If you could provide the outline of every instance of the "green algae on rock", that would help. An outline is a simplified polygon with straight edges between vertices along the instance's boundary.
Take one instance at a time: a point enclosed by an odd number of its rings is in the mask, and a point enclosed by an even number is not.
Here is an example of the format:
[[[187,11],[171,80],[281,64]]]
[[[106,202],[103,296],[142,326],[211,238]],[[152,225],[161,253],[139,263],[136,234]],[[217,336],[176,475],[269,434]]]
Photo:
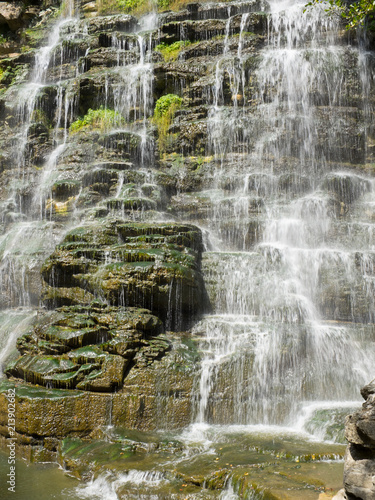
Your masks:
[[[163,329],[161,321],[144,309],[112,307],[94,301],[90,306],[66,306],[46,314],[39,321],[33,331],[19,338],[17,345],[22,355],[5,369],[9,377],[19,378],[31,383],[53,388],[60,388],[86,390],[100,392],[112,392],[122,387],[126,368],[137,362],[135,357],[141,353],[151,363],[156,359],[160,359],[171,347],[167,340],[157,338]]]
[[[41,273],[49,286],[44,294],[44,302],[49,308],[69,303],[69,297],[65,290],[71,287],[80,289],[97,297],[103,298],[111,304],[121,306],[144,307],[149,309],[164,321],[167,329],[180,330],[194,321],[208,306],[200,268],[201,253],[203,248],[201,232],[194,226],[166,223],[126,223],[120,220],[106,220],[75,229],[69,233],[46,262]],[[59,290],[65,292],[60,295]]]

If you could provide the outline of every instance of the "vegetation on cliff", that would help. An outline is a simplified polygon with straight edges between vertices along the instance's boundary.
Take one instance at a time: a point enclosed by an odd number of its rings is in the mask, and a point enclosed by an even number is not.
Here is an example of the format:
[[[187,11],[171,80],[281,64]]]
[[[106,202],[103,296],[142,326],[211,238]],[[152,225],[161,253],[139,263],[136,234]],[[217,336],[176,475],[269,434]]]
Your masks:
[[[328,10],[332,12],[338,12],[345,21],[347,28],[365,27],[368,30],[375,31],[375,3],[371,0],[360,0],[350,3],[344,0],[328,0],[329,7]],[[320,3],[327,3],[327,0],[312,0],[306,5],[309,6]]]
[[[119,12],[138,14],[150,12],[155,9],[159,11],[174,10],[178,10],[191,1],[189,0],[99,0],[99,11],[104,14]]]
[[[84,117],[73,122],[70,127],[70,132],[77,132],[87,127],[94,129],[98,129],[104,131],[110,129],[111,127],[118,126],[124,122],[124,120],[121,114],[111,109],[106,109],[102,107],[95,110],[89,109],[87,113]]]
[[[159,148],[160,152],[164,152],[166,150],[169,136],[168,130],[172,122],[176,112],[182,105],[183,100],[175,94],[166,94],[158,99],[155,105],[154,116],[154,121],[157,127],[158,131]]]

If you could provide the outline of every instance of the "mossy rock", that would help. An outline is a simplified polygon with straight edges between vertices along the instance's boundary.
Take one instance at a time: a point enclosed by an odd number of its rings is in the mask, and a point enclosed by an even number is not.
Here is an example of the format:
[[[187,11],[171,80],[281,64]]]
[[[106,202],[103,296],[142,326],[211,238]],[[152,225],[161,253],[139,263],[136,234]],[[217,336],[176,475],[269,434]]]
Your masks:
[[[75,362],[80,364],[93,363],[97,362],[100,359],[105,359],[106,354],[101,348],[95,345],[86,345],[88,346],[81,347],[77,349],[70,351],[68,357]]]
[[[72,179],[65,180],[60,180],[56,182],[52,187],[52,194],[54,199],[58,200],[64,200],[70,197],[75,196],[79,193],[81,186],[80,182]]]
[[[17,345],[22,355],[7,367],[6,374],[10,377],[20,378],[32,383],[55,388],[78,389],[100,392],[111,392],[122,387],[125,371],[131,363],[137,363],[136,356],[140,349],[148,364],[164,356],[169,348],[169,343],[163,338],[158,339],[158,335],[163,331],[162,321],[144,309],[111,307],[99,302],[93,302],[88,306],[65,306],[41,316],[32,331],[18,339]]]
[[[107,201],[107,206],[109,209],[124,210],[154,210],[157,208],[157,204],[154,200],[147,198],[128,198],[124,199],[114,198],[116,199],[111,199]]]
[[[90,304],[94,299],[94,295],[86,291],[81,288],[77,287],[64,288],[64,287],[55,288],[45,285],[43,288],[41,297],[43,302],[49,307],[57,307],[74,305],[83,304]]]
[[[42,267],[42,275],[47,284],[43,298],[44,303],[50,308],[73,304],[75,296],[83,303],[87,303],[93,296],[101,296],[114,306],[146,307],[163,320],[169,329],[183,329],[208,307],[208,303],[200,270],[200,263],[203,246],[201,233],[195,226],[169,223],[126,223],[118,219],[107,219],[99,223],[75,229],[69,233]],[[123,200],[115,199],[113,204],[123,206]],[[133,209],[134,200],[130,200]],[[75,291],[69,294],[69,288]]]
[[[23,379],[34,384],[39,384],[46,385],[46,378],[51,374],[59,373],[60,374],[64,373],[65,374],[73,372],[79,367],[71,360],[58,356],[47,356],[39,355],[35,356],[29,355],[24,355],[13,362],[6,368],[5,372],[7,376],[12,376]]]
[[[70,327],[60,326],[53,326],[44,331],[45,339],[53,341],[58,341],[72,348],[97,343],[102,343],[108,340],[111,335],[107,330],[99,325],[95,325],[94,327],[89,327],[77,329],[71,329]]]
[[[118,31],[130,33],[136,30],[138,26],[138,20],[134,17],[130,15],[124,14],[117,14],[119,15],[103,16],[98,16],[94,18],[89,20],[87,28],[89,34],[91,34],[108,31],[110,32],[114,31]]]
[[[98,143],[99,145],[104,147],[109,150],[116,150],[116,152],[121,154],[124,159],[134,160],[139,161],[141,157],[141,153],[142,141],[140,136],[129,132],[116,131],[100,136]]]
[[[98,392],[112,392],[116,389],[122,386],[125,369],[129,362],[130,361],[124,359],[120,356],[109,354],[105,356],[99,371],[93,371],[82,381],[77,384],[77,389],[82,390],[88,390]]]

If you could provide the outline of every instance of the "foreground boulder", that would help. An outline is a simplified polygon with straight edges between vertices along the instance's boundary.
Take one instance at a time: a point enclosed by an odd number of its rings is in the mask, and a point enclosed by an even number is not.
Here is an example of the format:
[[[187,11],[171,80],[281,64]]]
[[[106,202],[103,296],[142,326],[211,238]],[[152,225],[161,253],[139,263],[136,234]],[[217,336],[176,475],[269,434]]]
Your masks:
[[[79,366],[74,371],[82,370],[76,379],[78,381],[80,374],[84,374],[85,366],[97,363],[97,369],[93,368],[78,390],[78,382],[74,389],[50,388],[63,386],[59,377],[62,371],[58,371],[56,362],[52,362],[50,356],[48,367],[53,366],[55,371],[51,370],[47,373],[41,373],[40,364],[44,362],[43,355],[35,356],[32,363],[30,355],[24,355],[25,361],[20,361],[8,369],[9,380],[0,381],[0,434],[5,438],[9,437],[7,403],[9,391],[14,394],[16,410],[15,436],[19,445],[31,445],[33,449],[42,446],[44,450],[51,450],[51,443],[58,447],[58,441],[67,437],[94,437],[101,427],[111,425],[116,427],[137,429],[149,431],[161,428],[178,429],[187,426],[193,418],[194,381],[200,359],[191,340],[169,335],[161,335],[147,339],[139,340],[139,345],[132,354],[129,345],[126,355],[133,356],[131,362],[126,366],[121,386],[109,386],[108,382],[115,382],[114,376],[122,369],[120,362],[127,363],[124,350],[118,344],[113,352],[123,353],[110,356],[107,350],[100,354],[100,346],[89,346],[71,351],[65,356],[60,357],[59,369],[66,368],[71,361]],[[42,384],[32,384],[19,379],[20,373],[27,362],[30,367],[30,377],[37,378]],[[121,342],[121,336],[114,339]],[[173,343],[173,350],[169,347]],[[105,361],[100,360],[101,355]],[[149,332],[144,332],[148,336]]]
[[[42,317],[33,331],[19,338],[17,346],[22,355],[7,367],[6,374],[10,377],[19,378],[31,383],[53,388],[89,390],[96,392],[111,392],[122,387],[126,369],[136,364],[135,355],[141,356],[149,362],[161,357],[169,348],[169,341],[158,337],[163,328],[160,320],[144,309],[110,307],[104,304],[94,302],[89,306],[79,306],[63,307]]]
[[[344,480],[345,492],[347,500],[373,500],[375,497],[375,380],[362,389],[361,393],[365,400],[366,400],[361,409],[346,418],[346,427],[345,431],[346,437],[349,443],[347,449],[345,457]]]

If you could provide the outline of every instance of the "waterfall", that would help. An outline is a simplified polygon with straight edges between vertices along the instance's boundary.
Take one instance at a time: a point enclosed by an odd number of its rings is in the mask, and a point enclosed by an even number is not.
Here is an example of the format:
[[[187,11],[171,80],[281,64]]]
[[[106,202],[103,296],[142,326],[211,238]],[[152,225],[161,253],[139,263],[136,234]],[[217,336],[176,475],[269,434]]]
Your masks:
[[[373,344],[365,342],[372,337],[373,305],[372,273],[365,262],[372,262],[373,243],[363,229],[363,237],[353,239],[345,245],[337,235],[337,227],[343,225],[343,212],[348,209],[356,213],[347,222],[348,226],[357,225],[358,213],[373,201],[373,183],[365,177],[344,171],[353,154],[350,144],[346,143],[347,118],[341,111],[350,99],[346,70],[348,60],[356,60],[359,75],[364,71],[363,55],[359,49],[341,44],[338,18],[325,16],[324,7],[304,12],[304,2],[270,2],[268,41],[255,75],[256,107],[253,111],[241,104],[246,98],[245,58],[241,55],[241,39],[248,14],[242,15],[237,58],[228,58],[226,49],[217,63],[209,130],[213,153],[223,165],[215,180],[218,187],[232,175],[233,190],[225,196],[212,192],[213,214],[210,230],[222,239],[216,251],[206,253],[204,270],[209,293],[213,298],[215,314],[204,318],[194,329],[204,336],[200,346],[205,354],[199,386],[198,422],[222,423],[295,425],[304,406],[323,401],[334,405],[358,399],[358,388],[372,377]],[[224,78],[229,78],[232,97],[242,96],[230,104],[224,100]],[[251,236],[251,211],[261,220],[256,234]],[[368,110],[366,91],[362,88],[363,107]],[[367,111],[363,126],[365,130],[370,124]],[[327,134],[322,137],[323,119]]]
[[[139,330],[124,317],[124,330],[105,355],[117,327],[103,322],[99,336],[86,335],[94,354],[82,366],[68,345],[37,340],[32,349],[75,366],[53,380],[101,373],[104,364],[96,363],[96,355],[122,359],[115,393],[110,383],[82,394],[99,408],[106,396],[105,432],[96,428],[90,435],[98,439],[63,448],[71,465],[81,460],[95,472],[90,481],[74,489],[71,498],[186,498],[207,498],[238,499],[239,475],[260,486],[254,496],[268,488],[271,474],[281,480],[299,474],[300,461],[305,465],[299,487],[311,472],[317,445],[319,461],[337,465],[343,454],[342,417],[359,404],[359,388],[373,379],[375,302],[375,221],[373,129],[373,53],[349,42],[338,16],[328,16],[322,4],[306,10],[304,0],[237,0],[232,2],[191,4],[177,12],[151,13],[140,19],[125,15],[82,17],[71,1],[51,30],[49,37],[35,53],[26,78],[5,90],[7,112],[16,125],[8,157],[13,169],[6,179],[2,201],[0,245],[0,365],[15,357],[16,339],[34,327],[43,289],[48,307],[84,305],[105,302],[105,308],[126,308],[133,299],[138,307],[148,306],[164,322],[165,336]],[[164,150],[152,114],[158,98],[174,92],[182,103],[172,118]],[[180,331],[194,314],[196,286],[208,294],[210,304],[189,332]],[[182,43],[170,60],[157,47]],[[63,389],[49,380],[47,389],[62,398]],[[206,245],[202,257],[200,232],[188,223],[200,227]],[[65,332],[71,328],[63,322],[50,328]],[[121,417],[133,430],[117,429]],[[138,429],[153,429],[143,435]]]

